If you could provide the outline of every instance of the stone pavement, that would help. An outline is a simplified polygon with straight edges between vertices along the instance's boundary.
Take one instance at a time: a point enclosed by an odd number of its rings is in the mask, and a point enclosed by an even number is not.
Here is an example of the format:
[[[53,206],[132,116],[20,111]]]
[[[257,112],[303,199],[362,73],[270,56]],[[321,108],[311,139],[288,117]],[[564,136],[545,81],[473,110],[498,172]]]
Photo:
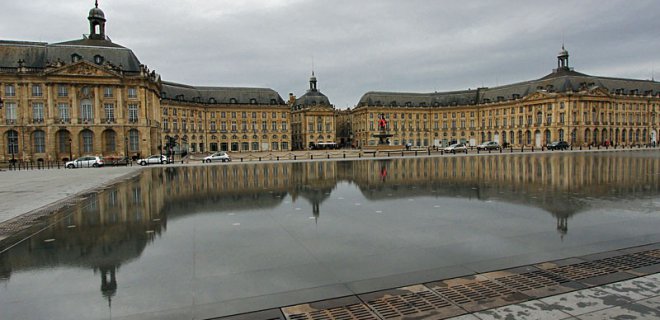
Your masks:
[[[140,170],[141,166],[85,168],[79,169],[54,169],[11,171],[0,171],[0,227],[5,226],[20,218],[25,218],[25,215],[45,207],[49,207],[55,205],[59,202],[75,198],[78,194],[107,185],[132,175]],[[9,235],[0,229],[0,241]]]

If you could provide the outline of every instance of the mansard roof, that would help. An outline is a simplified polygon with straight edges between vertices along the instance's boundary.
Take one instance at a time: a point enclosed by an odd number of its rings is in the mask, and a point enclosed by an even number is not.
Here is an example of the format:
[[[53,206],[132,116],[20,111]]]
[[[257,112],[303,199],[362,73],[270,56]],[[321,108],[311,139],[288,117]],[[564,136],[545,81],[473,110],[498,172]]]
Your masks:
[[[96,58],[97,56],[101,57],[101,64],[110,63],[121,68],[124,72],[139,72],[141,63],[136,56],[131,50],[119,45],[115,44],[108,40],[95,40],[83,38],[84,39],[52,44],[37,42],[13,41],[0,41],[0,67],[9,68],[17,68],[19,65],[19,61],[23,61],[23,66],[29,68],[41,69],[52,63],[59,61],[66,63],[70,63],[77,59],[84,60],[93,63],[97,63]]]
[[[193,86],[164,81],[162,84],[162,99],[211,104],[248,104],[271,105],[285,105],[284,101],[278,93],[272,89],[268,88],[229,87]]]
[[[644,95],[660,95],[660,83],[655,81],[593,76],[577,72],[571,69],[556,69],[551,73],[539,79],[489,88],[479,88],[475,90],[471,90],[448,92],[420,93],[376,92],[368,92],[363,95],[359,102],[358,106],[384,106],[439,107],[457,105],[470,105],[501,101],[520,99],[539,91],[560,93],[577,92],[598,87],[603,88],[611,94]]]

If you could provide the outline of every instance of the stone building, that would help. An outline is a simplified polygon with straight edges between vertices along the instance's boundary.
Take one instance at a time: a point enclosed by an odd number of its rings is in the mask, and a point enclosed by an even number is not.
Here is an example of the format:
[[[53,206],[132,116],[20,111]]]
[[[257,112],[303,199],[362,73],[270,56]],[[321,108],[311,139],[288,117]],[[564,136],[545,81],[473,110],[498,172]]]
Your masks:
[[[90,33],[81,39],[52,44],[35,42],[0,41],[0,97],[3,108],[0,113],[0,160],[20,159],[30,161],[66,160],[72,157],[89,154],[108,156],[132,156],[154,153],[158,150],[160,118],[159,99],[159,76],[140,62],[132,51],[111,41],[105,34],[105,15],[97,4],[88,14]]]
[[[317,89],[317,80],[313,71],[310,80],[310,87],[305,94],[298,98],[291,96],[289,103],[291,107],[292,127],[292,142],[294,150],[302,150],[314,148],[336,147],[336,128],[334,116],[335,109],[326,96]]]
[[[401,145],[408,143],[418,147],[445,146],[452,142],[463,142],[472,145],[491,140],[514,146],[543,146],[552,141],[564,140],[575,146],[610,144],[616,145],[651,144],[657,142],[660,101],[660,83],[654,81],[612,78],[587,75],[576,71],[569,67],[568,53],[563,47],[557,58],[557,68],[547,75],[539,79],[491,88],[482,88],[452,92],[418,93],[372,92],[365,93],[353,111],[353,129],[356,146],[365,147],[376,145],[378,140],[372,136],[377,132],[378,115],[384,114],[388,122],[388,131],[394,134],[390,144]]]
[[[199,152],[230,151],[234,152],[261,151],[290,151],[291,132],[290,127],[290,110],[279,94],[272,89],[264,88],[208,87],[196,87],[163,81],[161,97],[163,146],[171,136],[177,144],[177,149],[182,149],[192,153]]]

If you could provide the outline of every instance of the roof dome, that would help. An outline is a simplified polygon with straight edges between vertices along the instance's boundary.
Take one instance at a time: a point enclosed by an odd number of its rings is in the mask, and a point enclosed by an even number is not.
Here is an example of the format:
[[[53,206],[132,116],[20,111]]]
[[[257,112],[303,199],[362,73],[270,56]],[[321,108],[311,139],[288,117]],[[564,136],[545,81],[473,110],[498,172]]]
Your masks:
[[[567,50],[565,49],[563,45],[562,44],[562,49],[559,53],[558,56],[568,56],[569,54]]]
[[[105,16],[103,11],[102,10],[98,8],[98,1],[95,2],[95,7],[90,10],[88,19],[98,19],[105,20]]]

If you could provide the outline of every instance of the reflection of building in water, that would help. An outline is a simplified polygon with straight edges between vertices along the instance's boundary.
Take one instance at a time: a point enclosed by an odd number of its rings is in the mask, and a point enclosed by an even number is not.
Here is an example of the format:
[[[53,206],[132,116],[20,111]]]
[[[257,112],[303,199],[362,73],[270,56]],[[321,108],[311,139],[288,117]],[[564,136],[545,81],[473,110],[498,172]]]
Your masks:
[[[81,206],[51,216],[53,225],[20,243],[0,255],[0,280],[8,280],[14,271],[28,271],[63,265],[93,270],[100,275],[100,287],[102,295],[107,298],[109,303],[116,293],[118,272],[120,266],[139,257],[147,245],[166,228],[167,217],[162,214],[163,193],[157,171],[147,171],[136,178],[107,189],[102,192],[90,194]],[[65,214],[69,214],[64,219],[57,221]]]

